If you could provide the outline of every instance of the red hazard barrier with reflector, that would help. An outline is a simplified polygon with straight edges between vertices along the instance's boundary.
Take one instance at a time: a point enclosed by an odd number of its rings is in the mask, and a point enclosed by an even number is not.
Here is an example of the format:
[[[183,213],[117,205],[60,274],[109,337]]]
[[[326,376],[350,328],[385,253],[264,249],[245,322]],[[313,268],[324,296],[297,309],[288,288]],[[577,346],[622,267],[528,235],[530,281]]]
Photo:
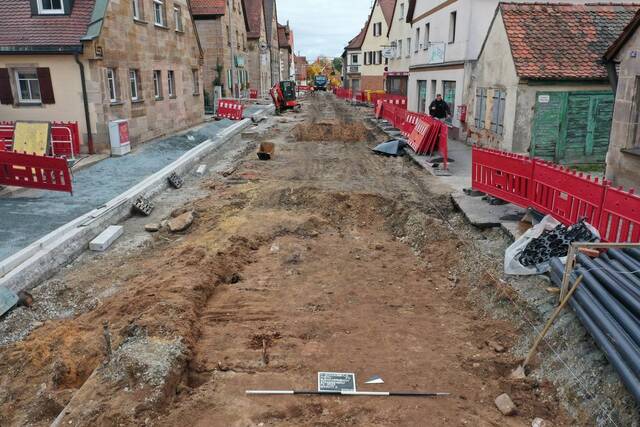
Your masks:
[[[614,243],[640,243],[640,198],[633,189],[626,191],[622,188],[612,188],[610,182],[596,178],[541,160],[502,151],[482,148],[474,146],[472,150],[472,188],[525,208],[533,208],[545,214],[550,214],[566,225],[571,225],[584,218],[592,225],[597,228],[603,241]]]
[[[407,107],[407,97],[399,95],[393,95],[385,94],[383,97],[384,102],[396,106],[406,109]]]
[[[218,107],[216,117],[219,118],[226,118],[232,120],[243,120],[243,106],[240,101],[234,100],[220,99],[218,103]]]
[[[379,120],[382,116],[383,105],[383,101],[380,99],[376,101],[375,108],[375,117]]]
[[[13,186],[28,188],[67,192],[72,193],[72,182],[68,164],[66,159],[57,157],[41,156],[4,151],[0,153],[0,185]]]

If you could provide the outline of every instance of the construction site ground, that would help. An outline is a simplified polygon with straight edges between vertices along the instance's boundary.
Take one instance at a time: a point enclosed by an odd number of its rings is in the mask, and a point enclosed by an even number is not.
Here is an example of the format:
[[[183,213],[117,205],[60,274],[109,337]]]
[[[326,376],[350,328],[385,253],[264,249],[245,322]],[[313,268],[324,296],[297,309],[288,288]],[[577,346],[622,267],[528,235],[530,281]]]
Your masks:
[[[134,217],[124,223],[125,235],[105,254],[87,253],[34,290],[34,306],[18,308],[0,320],[0,425],[62,425],[85,426],[145,425],[168,426],[529,426],[540,417],[555,426],[594,424],[581,410],[566,411],[555,385],[542,375],[514,381],[508,375],[521,361],[513,347],[534,337],[506,315],[492,312],[497,305],[509,310],[513,296],[497,278],[507,239],[500,230],[475,230],[452,206],[449,187],[405,158],[378,157],[369,150],[385,138],[365,117],[365,113],[321,92],[305,99],[301,112],[272,118],[207,158],[208,174],[187,176],[184,188],[166,192],[157,199],[152,218]],[[318,371],[355,372],[359,390],[432,391],[452,393],[446,397],[430,398],[307,396],[246,396],[249,389],[315,389]],[[144,226],[188,211],[195,212],[193,225],[182,233],[144,232]],[[505,416],[495,407],[494,398],[506,392],[518,408],[514,416]],[[260,142],[275,142],[275,158],[260,162],[255,153]],[[364,381],[373,374],[383,377],[385,384],[365,386]],[[109,338],[113,352],[109,357],[105,337]]]

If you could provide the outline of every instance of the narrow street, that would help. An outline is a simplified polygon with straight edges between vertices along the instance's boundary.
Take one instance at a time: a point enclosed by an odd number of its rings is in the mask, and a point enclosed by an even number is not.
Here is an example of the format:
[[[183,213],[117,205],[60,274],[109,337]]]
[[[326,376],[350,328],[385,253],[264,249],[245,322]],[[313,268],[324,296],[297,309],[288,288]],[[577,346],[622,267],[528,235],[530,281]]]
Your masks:
[[[508,243],[499,231],[475,231],[452,207],[447,187],[405,158],[376,157],[369,149],[385,139],[365,117],[365,113],[325,93],[315,93],[303,103],[302,111],[268,119],[276,125],[238,143],[239,155],[224,172],[186,181],[181,203],[164,210],[194,211],[195,222],[184,234],[143,234],[144,219],[132,218],[125,226],[129,235],[104,254],[85,256],[41,286],[59,290],[48,301],[35,300],[34,309],[50,317],[35,324],[28,336],[0,348],[0,425],[49,425],[57,416],[60,425],[254,426],[529,426],[536,416],[562,427],[575,421],[561,410],[554,388],[544,379],[509,380],[509,374],[519,363],[509,351],[521,333],[505,316],[493,318],[488,299],[502,299],[491,276],[501,269],[502,254]],[[449,392],[451,396],[432,398],[370,397],[246,396],[246,389],[315,389],[318,371],[355,372],[358,390]],[[508,392],[519,410],[514,417],[505,417],[496,410],[494,398]],[[275,157],[269,162],[258,161],[255,152],[259,142],[275,142]],[[108,362],[103,324],[107,321],[113,354]],[[384,385],[364,385],[374,375],[382,376]],[[24,316],[22,307],[8,316]]]

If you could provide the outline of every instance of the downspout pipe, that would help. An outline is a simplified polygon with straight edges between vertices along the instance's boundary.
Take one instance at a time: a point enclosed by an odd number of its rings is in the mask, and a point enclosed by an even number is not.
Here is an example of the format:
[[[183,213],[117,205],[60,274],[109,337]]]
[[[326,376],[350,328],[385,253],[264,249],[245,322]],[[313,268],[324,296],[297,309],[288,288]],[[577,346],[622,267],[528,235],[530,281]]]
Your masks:
[[[612,61],[606,61],[605,64],[607,71],[610,85],[611,85],[614,95],[617,91],[618,83],[618,77],[616,68],[616,64]]]
[[[88,142],[88,148],[89,154],[95,154],[94,148],[90,118],[89,106],[87,93],[85,72],[84,65],[79,58],[79,54],[76,52],[74,55],[75,62],[78,64],[80,72],[82,91],[83,100],[85,117],[85,122],[87,130]]]

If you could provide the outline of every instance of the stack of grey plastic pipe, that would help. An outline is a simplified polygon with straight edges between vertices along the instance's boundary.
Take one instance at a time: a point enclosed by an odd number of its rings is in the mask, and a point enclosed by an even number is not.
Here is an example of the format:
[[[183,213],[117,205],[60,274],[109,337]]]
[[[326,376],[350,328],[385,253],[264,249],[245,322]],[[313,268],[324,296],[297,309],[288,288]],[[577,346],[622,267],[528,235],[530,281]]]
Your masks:
[[[625,386],[634,397],[640,403],[640,249],[610,249],[596,258],[591,258],[581,253],[577,255],[576,266],[570,278],[572,285],[580,275],[584,275],[582,283],[578,287],[569,303],[585,328],[592,337],[619,375]],[[557,257],[551,260],[551,279],[558,287],[562,282],[564,271],[564,264]]]

